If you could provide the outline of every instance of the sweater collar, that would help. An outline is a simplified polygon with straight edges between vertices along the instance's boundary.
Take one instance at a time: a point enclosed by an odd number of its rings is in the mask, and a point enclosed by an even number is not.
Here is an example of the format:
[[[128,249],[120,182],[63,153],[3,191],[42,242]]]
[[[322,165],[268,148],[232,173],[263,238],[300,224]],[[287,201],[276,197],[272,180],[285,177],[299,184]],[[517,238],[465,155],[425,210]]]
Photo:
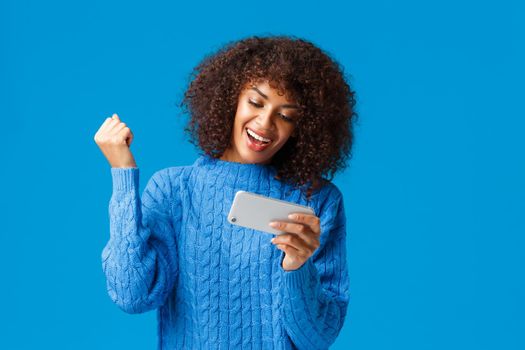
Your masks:
[[[194,163],[194,166],[205,166],[213,168],[217,170],[222,170],[236,172],[248,172],[251,174],[256,176],[259,175],[267,176],[276,174],[276,168],[272,165],[268,165],[253,163],[244,163],[228,161],[222,160],[218,158],[214,158],[207,154],[201,154]]]
[[[215,174],[214,178],[217,179],[219,184],[231,186],[234,189],[241,189],[273,197],[290,200],[299,203],[301,194],[297,188],[275,178],[278,170],[272,165],[268,165],[253,163],[243,163],[227,161],[215,158],[205,153],[199,155],[192,166],[204,169],[207,173],[209,170]],[[307,204],[310,202],[306,201],[302,204]],[[315,192],[312,198],[316,196]],[[293,193],[292,197],[288,197]]]

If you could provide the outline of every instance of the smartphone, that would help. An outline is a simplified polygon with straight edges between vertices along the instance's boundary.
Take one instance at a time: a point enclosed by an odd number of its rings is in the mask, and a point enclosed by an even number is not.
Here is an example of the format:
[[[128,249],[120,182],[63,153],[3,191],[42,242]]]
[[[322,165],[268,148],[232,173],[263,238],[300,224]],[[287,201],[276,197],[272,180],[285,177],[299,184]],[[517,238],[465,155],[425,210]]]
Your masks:
[[[268,225],[272,221],[295,222],[287,218],[290,213],[302,213],[315,215],[314,210],[310,207],[261,195],[254,193],[240,190],[236,192],[234,199],[227,218],[230,223],[236,225],[276,235],[282,234],[286,232],[274,228]]]

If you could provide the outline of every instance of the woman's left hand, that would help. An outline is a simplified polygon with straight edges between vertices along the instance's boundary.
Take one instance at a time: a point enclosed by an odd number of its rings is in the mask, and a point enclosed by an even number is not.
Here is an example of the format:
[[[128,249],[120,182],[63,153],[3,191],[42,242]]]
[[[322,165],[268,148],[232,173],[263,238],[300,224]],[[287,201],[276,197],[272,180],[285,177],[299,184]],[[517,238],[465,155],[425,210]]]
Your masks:
[[[320,219],[315,215],[300,213],[289,214],[288,218],[296,222],[287,222],[275,221],[268,224],[276,229],[287,232],[283,234],[278,235],[271,240],[272,244],[277,245],[277,248],[285,252],[285,256],[282,263],[283,269],[287,271],[295,270],[301,267],[320,245],[319,239],[320,235]],[[277,225],[271,225],[275,223]]]

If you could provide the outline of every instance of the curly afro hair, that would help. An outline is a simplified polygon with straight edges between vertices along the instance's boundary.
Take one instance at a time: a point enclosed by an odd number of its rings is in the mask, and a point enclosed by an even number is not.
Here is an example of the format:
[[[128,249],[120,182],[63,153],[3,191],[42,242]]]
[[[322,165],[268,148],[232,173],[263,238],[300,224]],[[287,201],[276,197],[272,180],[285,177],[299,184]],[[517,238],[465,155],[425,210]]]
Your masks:
[[[190,135],[190,142],[212,157],[220,158],[229,145],[239,96],[246,83],[266,80],[273,87],[300,106],[300,118],[291,137],[273,157],[270,164],[276,168],[276,178],[298,187],[308,198],[327,181],[331,181],[338,170],[346,167],[346,161],[351,158],[351,148],[353,140],[353,130],[352,119],[356,119],[354,92],[345,80],[342,69],[336,61],[309,41],[293,36],[252,36],[241,40],[227,43],[215,53],[207,55],[193,70],[188,78],[190,82],[180,105],[190,114],[190,119],[184,130]]]

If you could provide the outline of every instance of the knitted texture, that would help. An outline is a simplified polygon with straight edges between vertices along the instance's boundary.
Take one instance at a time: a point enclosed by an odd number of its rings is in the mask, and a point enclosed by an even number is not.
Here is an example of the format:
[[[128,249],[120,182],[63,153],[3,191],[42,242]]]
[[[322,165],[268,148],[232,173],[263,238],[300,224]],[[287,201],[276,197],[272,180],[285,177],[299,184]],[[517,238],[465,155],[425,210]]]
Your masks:
[[[102,266],[111,300],[127,313],[139,313],[157,309],[158,328],[158,349],[326,349],[333,343],[344,323],[349,300],[349,280],[346,257],[346,220],[342,194],[333,183],[329,183],[313,194],[309,201],[297,189],[274,178],[276,168],[266,165],[231,162],[200,155],[193,165],[164,168],[154,173],[139,196],[139,168],[111,168],[113,190],[109,205],[110,237],[102,252]],[[226,219],[235,194],[239,189],[312,207],[321,222],[320,248],[296,271],[284,271],[281,264],[285,254],[271,243],[271,234],[230,224]]]

